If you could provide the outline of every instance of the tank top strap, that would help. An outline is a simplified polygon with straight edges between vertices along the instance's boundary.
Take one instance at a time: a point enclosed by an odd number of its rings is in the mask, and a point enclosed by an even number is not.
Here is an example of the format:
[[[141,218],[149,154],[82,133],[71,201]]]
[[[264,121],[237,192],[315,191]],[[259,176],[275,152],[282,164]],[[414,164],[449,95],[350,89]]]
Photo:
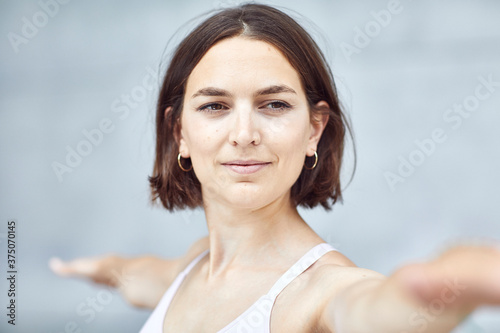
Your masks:
[[[208,249],[203,252],[199,254],[196,258],[192,260],[184,270],[180,272],[164,294],[160,300],[158,304],[141,329],[140,333],[163,332],[163,324],[166,312],[167,312],[171,302],[177,291],[179,287],[183,281],[185,277],[200,260],[208,253]]]
[[[327,243],[322,243],[317,245],[310,250],[304,255],[291,267],[281,276],[271,288],[267,295],[274,299],[278,296],[281,291],[292,281],[298,276],[306,270],[321,257],[326,253],[332,251],[338,251]]]

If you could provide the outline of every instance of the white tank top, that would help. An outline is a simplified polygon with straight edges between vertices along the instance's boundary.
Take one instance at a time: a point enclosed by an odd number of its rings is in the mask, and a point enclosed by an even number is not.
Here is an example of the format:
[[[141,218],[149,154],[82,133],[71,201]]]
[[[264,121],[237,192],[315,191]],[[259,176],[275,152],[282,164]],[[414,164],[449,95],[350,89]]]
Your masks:
[[[280,292],[292,281],[326,253],[330,251],[335,251],[337,250],[327,243],[322,243],[315,246],[304,255],[289,269],[282,275],[272,287],[267,294],[262,296],[244,312],[217,333],[269,333],[271,312],[275,301]],[[192,261],[177,277],[165,293],[155,309],[141,329],[140,333],[162,333],[165,315],[174,296],[185,277],[190,271],[210,250],[205,250]]]

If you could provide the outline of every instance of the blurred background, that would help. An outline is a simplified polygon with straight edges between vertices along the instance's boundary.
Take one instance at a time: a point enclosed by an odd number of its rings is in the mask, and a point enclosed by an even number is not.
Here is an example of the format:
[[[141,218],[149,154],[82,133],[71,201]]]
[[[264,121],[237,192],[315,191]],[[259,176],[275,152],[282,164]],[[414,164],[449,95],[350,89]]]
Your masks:
[[[150,312],[130,307],[116,292],[77,280],[57,278],[48,268],[48,260],[54,256],[69,259],[112,252],[130,256],[149,254],[167,257],[182,255],[193,241],[207,234],[203,212],[198,210],[172,213],[150,206],[147,177],[152,169],[154,146],[154,108],[161,72],[172,49],[200,20],[185,23],[203,13],[240,4],[240,0],[130,1],[83,2],[74,0],[0,1],[0,231],[2,276],[6,275],[7,222],[13,218],[17,224],[17,315],[15,328],[6,323],[7,279],[0,278],[1,332],[138,332]],[[482,242],[486,238],[500,239],[499,175],[500,164],[500,2],[492,0],[418,1],[279,0],[262,2],[284,8],[311,32],[323,49],[336,78],[340,96],[352,120],[358,157],[356,174],[344,193],[344,202],[327,213],[321,208],[299,212],[321,236],[359,265],[388,275],[405,262],[430,259],[457,242]],[[454,332],[500,332],[500,310],[483,307]],[[350,178],[353,153],[349,150],[344,174],[345,184]],[[96,298],[98,306],[88,305]]]

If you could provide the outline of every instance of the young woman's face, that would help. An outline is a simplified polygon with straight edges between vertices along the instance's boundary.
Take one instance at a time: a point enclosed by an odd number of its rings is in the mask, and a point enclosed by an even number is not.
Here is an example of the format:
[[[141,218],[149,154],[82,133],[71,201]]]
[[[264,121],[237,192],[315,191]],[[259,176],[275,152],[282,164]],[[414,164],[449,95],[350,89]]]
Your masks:
[[[302,171],[306,155],[313,156],[326,121],[326,116],[317,123],[310,123],[309,108],[298,74],[282,54],[273,46],[265,42],[238,37],[220,41],[207,52],[191,73],[187,81],[181,120],[180,142],[180,152],[183,158],[190,157],[195,173],[201,184],[204,201],[213,200],[243,208],[258,209],[278,199],[289,197],[290,189]]]

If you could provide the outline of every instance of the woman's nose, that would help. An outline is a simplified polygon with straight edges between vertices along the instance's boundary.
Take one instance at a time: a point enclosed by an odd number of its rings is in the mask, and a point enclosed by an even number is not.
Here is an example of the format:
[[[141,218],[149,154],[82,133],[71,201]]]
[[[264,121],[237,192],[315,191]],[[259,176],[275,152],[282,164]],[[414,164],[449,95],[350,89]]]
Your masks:
[[[260,143],[261,137],[259,128],[256,117],[251,107],[247,106],[241,106],[233,110],[234,121],[232,122],[229,137],[230,143],[234,145],[246,146],[251,144],[253,145],[257,145]]]

